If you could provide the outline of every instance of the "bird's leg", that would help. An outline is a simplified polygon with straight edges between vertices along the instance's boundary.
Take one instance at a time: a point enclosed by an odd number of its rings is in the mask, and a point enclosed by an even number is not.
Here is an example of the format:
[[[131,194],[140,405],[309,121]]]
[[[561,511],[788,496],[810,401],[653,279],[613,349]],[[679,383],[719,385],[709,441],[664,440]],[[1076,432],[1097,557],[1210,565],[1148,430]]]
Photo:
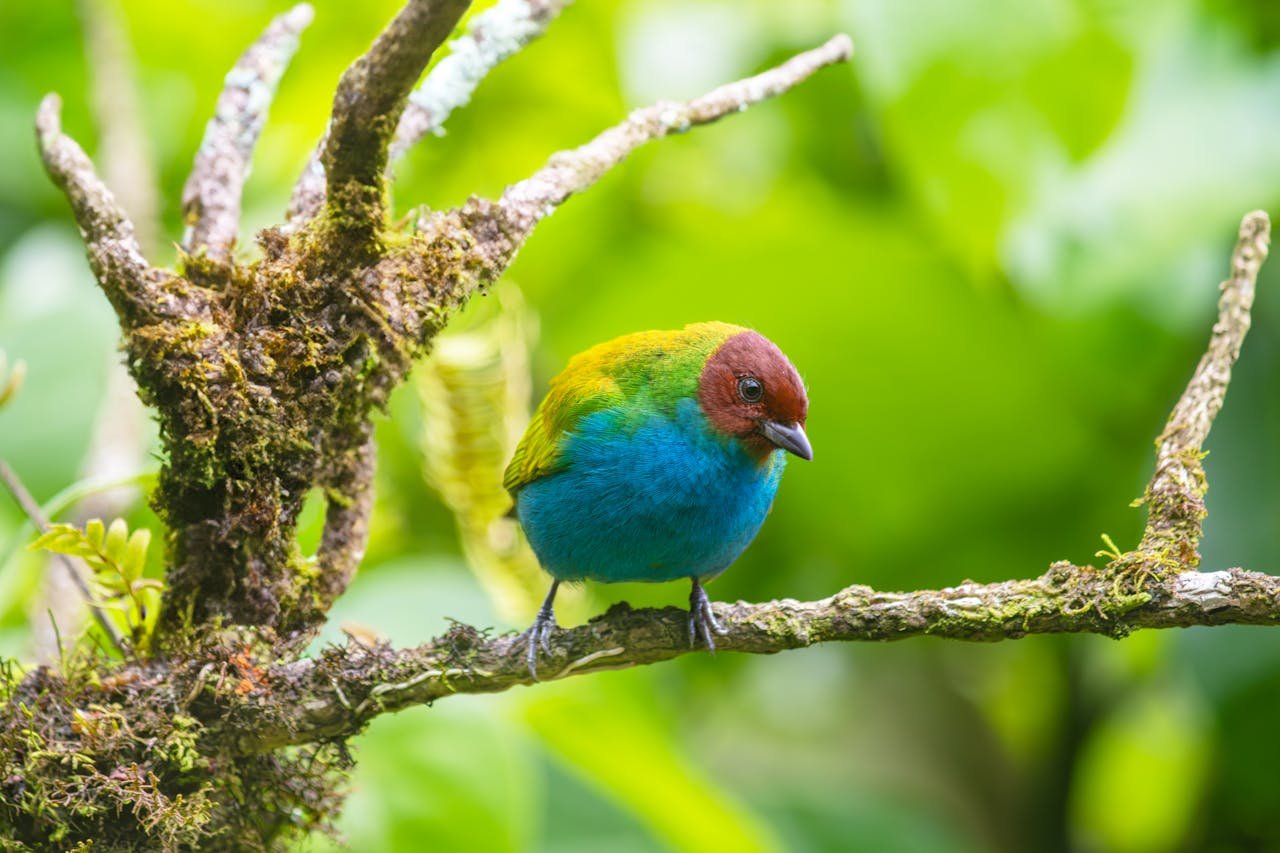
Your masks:
[[[556,628],[553,609],[553,604],[558,588],[559,580],[553,580],[551,587],[531,627],[521,634],[519,638],[527,641],[527,665],[532,678],[537,681],[537,651],[539,644],[546,653],[550,653],[549,639],[552,631]]]
[[[690,609],[688,622],[690,643],[690,647],[696,647],[698,637],[701,636],[710,652],[715,653],[715,645],[713,634],[723,635],[727,632],[716,619],[712,610],[710,601],[698,578],[693,576],[690,597]]]

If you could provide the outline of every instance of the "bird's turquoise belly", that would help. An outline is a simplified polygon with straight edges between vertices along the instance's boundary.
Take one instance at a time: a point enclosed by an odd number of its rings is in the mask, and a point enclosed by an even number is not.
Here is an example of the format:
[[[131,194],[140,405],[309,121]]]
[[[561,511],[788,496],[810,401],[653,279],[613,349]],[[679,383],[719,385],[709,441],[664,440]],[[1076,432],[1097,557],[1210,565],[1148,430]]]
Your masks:
[[[720,573],[740,555],[759,530],[773,500],[786,461],[779,450],[760,462],[750,457],[737,441],[723,440],[709,432],[695,402],[682,401],[674,419],[655,416],[637,426],[625,425],[616,412],[598,412],[584,419],[565,446],[566,469],[528,484],[517,495],[517,514],[542,567],[559,580],[662,581],[693,577],[707,579]]]

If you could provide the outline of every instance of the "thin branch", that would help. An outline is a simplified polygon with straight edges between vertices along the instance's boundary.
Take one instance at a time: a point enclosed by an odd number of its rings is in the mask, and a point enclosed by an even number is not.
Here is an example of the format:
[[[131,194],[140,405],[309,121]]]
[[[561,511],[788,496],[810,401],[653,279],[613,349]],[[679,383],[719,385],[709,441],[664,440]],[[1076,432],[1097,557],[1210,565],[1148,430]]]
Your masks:
[[[193,293],[186,289],[177,294],[171,287],[177,280],[171,274],[151,266],[143,256],[130,221],[96,173],[90,160],[77,143],[62,132],[60,122],[61,101],[56,94],[48,94],[41,103],[36,118],[37,137],[43,162],[52,180],[63,191],[71,205],[86,246],[90,265],[100,285],[115,309],[126,331],[157,317],[178,314],[189,317],[195,308],[190,302]]]
[[[512,252],[520,245],[537,223],[573,194],[585,190],[645,142],[688,130],[693,126],[710,123],[789,90],[822,68],[852,58],[853,44],[849,37],[841,33],[819,47],[796,56],[779,66],[755,76],[722,86],[705,95],[684,103],[661,102],[633,112],[625,122],[605,131],[583,146],[553,155],[541,170],[507,189],[499,203],[513,243]]]
[[[128,646],[123,637],[102,608],[97,605],[90,589],[81,572],[70,558],[61,554],[55,554],[55,558],[64,568],[69,578],[79,591],[95,620],[114,646],[123,656],[128,657]],[[4,460],[0,458],[0,480],[35,527],[43,533],[50,529],[50,522],[43,514],[39,506],[16,473]]]
[[[1040,578],[903,593],[851,586],[824,600],[804,602],[787,599],[762,603],[714,603],[716,615],[728,632],[717,640],[718,650],[768,655],[825,642],[901,640],[922,635],[972,641],[1014,639],[1033,634],[1084,633],[1121,637],[1138,628],[1165,628],[1227,624],[1280,625],[1280,578],[1239,569],[1203,574],[1189,571],[1136,595],[1117,595],[1112,574],[1059,562]],[[269,673],[273,707],[241,742],[244,751],[259,751],[355,733],[377,715],[459,694],[492,693],[534,683],[511,634],[491,639],[466,626],[456,626],[449,634],[414,649],[370,648],[354,643],[328,650],[322,657],[280,665]],[[542,681],[664,661],[690,653],[686,612],[675,608],[634,610],[622,603],[584,625],[556,632],[539,665]]]
[[[374,503],[373,482],[376,464],[376,451],[371,425],[366,425],[366,437],[363,443],[351,453],[338,470],[336,479],[327,490],[328,505],[321,542],[317,552],[317,561],[320,572],[318,594],[323,602],[323,612],[345,591],[363,558],[368,538],[370,517]]]
[[[410,96],[389,149],[388,166],[428,134],[440,133],[445,122],[453,111],[466,105],[481,81],[495,67],[544,33],[547,27],[573,0],[501,0],[494,7],[477,15],[469,22],[463,35],[449,44],[450,52],[431,71]],[[310,159],[294,189],[287,216],[290,221],[309,219],[320,211],[325,199],[325,172],[319,157],[323,142]]]
[[[393,162],[426,136],[439,132],[452,112],[466,105],[482,80],[498,65],[541,36],[560,13],[571,4],[573,0],[501,0],[494,7],[472,18],[462,36],[449,44],[450,53],[438,63],[410,96],[390,147],[389,159]]]
[[[242,191],[250,171],[252,151],[260,134],[278,83],[298,46],[301,32],[312,22],[313,10],[309,4],[303,3],[274,18],[262,36],[245,51],[228,74],[183,191],[183,215],[187,226],[181,245],[192,255],[204,250],[211,259],[221,262],[228,261],[238,233]]]
[[[1163,552],[1170,558],[1191,568],[1198,564],[1198,548],[1205,511],[1203,498],[1208,487],[1201,462],[1203,445],[1224,400],[1233,367],[1251,323],[1250,314],[1260,267],[1267,257],[1271,226],[1266,212],[1254,211],[1243,217],[1231,263],[1230,277],[1222,283],[1218,317],[1207,349],[1157,441],[1155,472],[1144,498],[1149,507],[1148,521],[1139,550],[1150,553]]]
[[[326,175],[327,204],[341,217],[354,219],[353,225],[367,232],[366,240],[383,227],[383,200],[388,147],[412,88],[438,46],[445,40],[467,7],[470,0],[410,0],[375,41],[371,48],[344,73],[335,95],[331,121],[322,159]]]

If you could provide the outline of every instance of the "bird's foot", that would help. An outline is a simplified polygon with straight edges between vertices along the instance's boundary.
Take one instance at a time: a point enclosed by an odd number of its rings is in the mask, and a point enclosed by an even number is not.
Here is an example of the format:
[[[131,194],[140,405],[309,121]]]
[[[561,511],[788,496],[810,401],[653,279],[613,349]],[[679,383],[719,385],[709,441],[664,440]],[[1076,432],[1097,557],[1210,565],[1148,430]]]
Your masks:
[[[537,653],[539,645],[547,655],[551,652],[549,641],[552,633],[557,627],[554,617],[553,605],[560,580],[554,580],[548,594],[539,610],[532,626],[516,638],[512,648],[518,648],[521,641],[527,644],[526,660],[529,672],[534,681],[538,681],[537,668]]]
[[[690,608],[688,620],[690,647],[696,648],[698,638],[701,637],[707,648],[713,655],[716,649],[714,635],[725,635],[727,631],[717,620],[713,612],[710,601],[704,589],[697,579],[694,579],[690,597]]]
[[[550,639],[552,632],[558,628],[552,613],[540,611],[532,626],[517,637],[516,644],[523,642],[527,644],[526,659],[529,672],[534,680],[538,681],[537,666],[537,659],[539,646],[545,653],[550,654]]]

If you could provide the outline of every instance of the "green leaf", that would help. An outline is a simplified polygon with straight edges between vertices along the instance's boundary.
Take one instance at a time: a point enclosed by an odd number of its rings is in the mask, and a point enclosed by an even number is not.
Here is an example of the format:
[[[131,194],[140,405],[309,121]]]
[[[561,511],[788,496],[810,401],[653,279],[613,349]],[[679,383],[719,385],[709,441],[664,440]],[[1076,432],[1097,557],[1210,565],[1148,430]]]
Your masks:
[[[127,594],[129,590],[127,584],[118,574],[111,570],[110,565],[92,559],[88,561],[95,572],[95,582],[105,599],[113,599],[121,597]]]
[[[63,514],[67,509],[86,498],[109,491],[129,487],[136,487],[147,493],[153,486],[157,477],[156,471],[144,471],[121,477],[91,477],[76,482],[58,492],[41,505],[40,510],[46,518],[56,518]],[[31,529],[29,520],[24,520],[12,538],[11,544],[7,547],[0,547],[0,570],[7,565]]]
[[[96,603],[99,608],[116,612],[127,615],[130,611],[130,603],[122,599],[117,595],[109,594],[105,591],[99,591],[104,594],[100,594]]]
[[[47,550],[52,552],[76,556],[83,556],[89,549],[84,539],[84,534],[74,526],[63,524],[51,525],[48,530],[28,546],[29,550]]]
[[[101,550],[105,535],[105,529],[102,520],[95,518],[87,522],[84,533],[85,539],[91,548],[95,550]],[[61,525],[64,527],[75,530],[68,525]]]
[[[117,566],[123,566],[125,555],[128,544],[128,530],[127,523],[122,519],[118,518],[113,520],[107,531],[105,546],[105,557]]]
[[[152,532],[144,528],[130,534],[126,521],[117,517],[108,527],[99,519],[90,520],[83,531],[66,524],[54,525],[28,547],[81,557],[93,570],[94,597],[99,606],[121,614],[123,625],[140,648],[145,648],[154,625],[164,584],[160,581],[143,577]]]
[[[126,553],[121,565],[123,575],[129,582],[138,583],[145,568],[151,533],[149,529],[144,528],[133,532],[129,537]]]

